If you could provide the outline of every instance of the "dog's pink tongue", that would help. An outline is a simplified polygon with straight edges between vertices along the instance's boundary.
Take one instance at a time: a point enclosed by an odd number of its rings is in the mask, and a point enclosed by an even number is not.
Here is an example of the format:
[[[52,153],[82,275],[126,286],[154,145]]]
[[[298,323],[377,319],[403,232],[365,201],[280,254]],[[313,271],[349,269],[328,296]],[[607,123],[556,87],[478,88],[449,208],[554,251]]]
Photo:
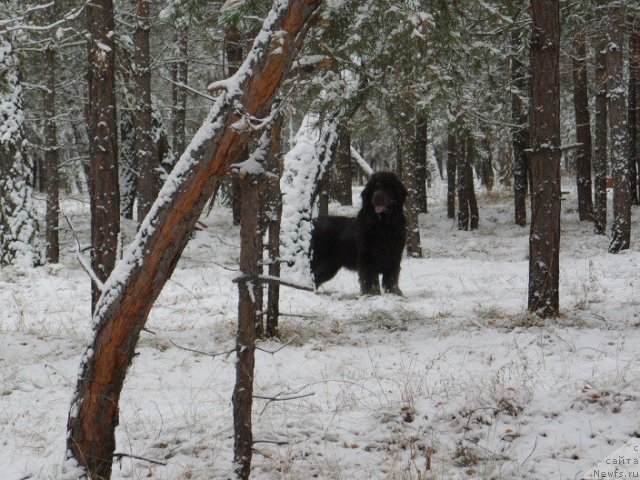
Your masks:
[[[376,204],[375,209],[376,214],[379,214],[384,212],[385,207],[381,205],[377,205]]]

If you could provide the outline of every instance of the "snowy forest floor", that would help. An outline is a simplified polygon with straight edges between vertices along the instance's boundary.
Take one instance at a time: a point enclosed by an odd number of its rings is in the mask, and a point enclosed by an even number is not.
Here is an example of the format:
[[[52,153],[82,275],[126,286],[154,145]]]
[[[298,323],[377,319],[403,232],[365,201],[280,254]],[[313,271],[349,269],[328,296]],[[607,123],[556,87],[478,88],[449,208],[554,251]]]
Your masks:
[[[260,342],[260,348],[273,351],[289,343],[275,354],[257,351],[256,396],[300,396],[292,401],[255,400],[253,479],[573,479],[640,432],[640,331],[639,327],[640,245],[636,207],[634,211],[632,249],[615,256],[607,253],[608,238],[594,235],[591,223],[577,221],[577,198],[567,179],[569,193],[563,203],[561,262],[561,318],[542,322],[526,313],[528,229],[513,225],[512,195],[508,192],[479,193],[480,230],[462,233],[447,216],[441,188],[430,191],[430,212],[420,220],[424,259],[403,259],[400,286],[407,297],[386,296],[359,298],[356,274],[343,271],[316,294],[282,288],[281,340]],[[233,447],[231,396],[234,378],[235,354],[207,357],[176,346],[214,353],[233,350],[238,288],[232,283],[238,259],[238,229],[232,226],[228,209],[216,207],[190,242],[174,274],[153,309],[140,343],[123,391],[116,451],[166,462],[166,467],[124,457],[114,465],[113,479],[222,479],[230,477]],[[59,478],[65,445],[67,415],[81,357],[89,334],[89,279],[75,259],[76,240],[65,227],[61,263],[30,270],[0,269],[0,462],[5,480]],[[89,233],[88,204],[67,198],[61,203],[86,247]],[[337,208],[334,212],[347,213],[357,209]],[[130,240],[134,226],[125,225]]]

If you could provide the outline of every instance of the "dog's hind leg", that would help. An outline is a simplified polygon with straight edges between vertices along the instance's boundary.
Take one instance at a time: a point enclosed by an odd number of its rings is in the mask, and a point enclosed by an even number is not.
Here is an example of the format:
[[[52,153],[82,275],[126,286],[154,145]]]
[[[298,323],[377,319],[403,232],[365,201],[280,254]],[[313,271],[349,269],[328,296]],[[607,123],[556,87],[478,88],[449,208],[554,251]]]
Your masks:
[[[325,264],[318,265],[312,265],[312,271],[314,284],[316,289],[322,284],[332,279],[336,275],[340,268],[340,265],[332,264]]]

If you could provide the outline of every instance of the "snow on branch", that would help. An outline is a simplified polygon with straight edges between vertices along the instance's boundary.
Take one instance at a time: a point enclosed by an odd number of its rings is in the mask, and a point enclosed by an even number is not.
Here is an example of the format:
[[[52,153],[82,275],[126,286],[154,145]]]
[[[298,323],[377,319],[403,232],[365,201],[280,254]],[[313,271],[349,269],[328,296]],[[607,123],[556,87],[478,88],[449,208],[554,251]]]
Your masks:
[[[371,176],[374,172],[373,168],[367,162],[354,147],[350,147],[351,155],[360,169],[368,176]]]

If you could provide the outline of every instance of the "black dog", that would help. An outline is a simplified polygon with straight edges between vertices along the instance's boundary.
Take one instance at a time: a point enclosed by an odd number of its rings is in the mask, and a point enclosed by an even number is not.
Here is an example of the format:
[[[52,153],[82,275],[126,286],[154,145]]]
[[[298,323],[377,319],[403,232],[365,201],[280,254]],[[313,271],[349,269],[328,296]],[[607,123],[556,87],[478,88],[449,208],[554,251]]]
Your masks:
[[[406,219],[402,210],[407,194],[407,190],[397,176],[390,172],[377,172],[372,175],[361,195],[363,205],[356,218],[337,216],[321,216],[315,221],[311,244],[311,269],[316,288],[325,282],[333,278],[341,267],[358,271],[361,294],[368,295],[380,294],[379,274],[382,274],[382,286],[385,291],[399,295],[403,295],[398,285],[401,258],[406,240]]]

